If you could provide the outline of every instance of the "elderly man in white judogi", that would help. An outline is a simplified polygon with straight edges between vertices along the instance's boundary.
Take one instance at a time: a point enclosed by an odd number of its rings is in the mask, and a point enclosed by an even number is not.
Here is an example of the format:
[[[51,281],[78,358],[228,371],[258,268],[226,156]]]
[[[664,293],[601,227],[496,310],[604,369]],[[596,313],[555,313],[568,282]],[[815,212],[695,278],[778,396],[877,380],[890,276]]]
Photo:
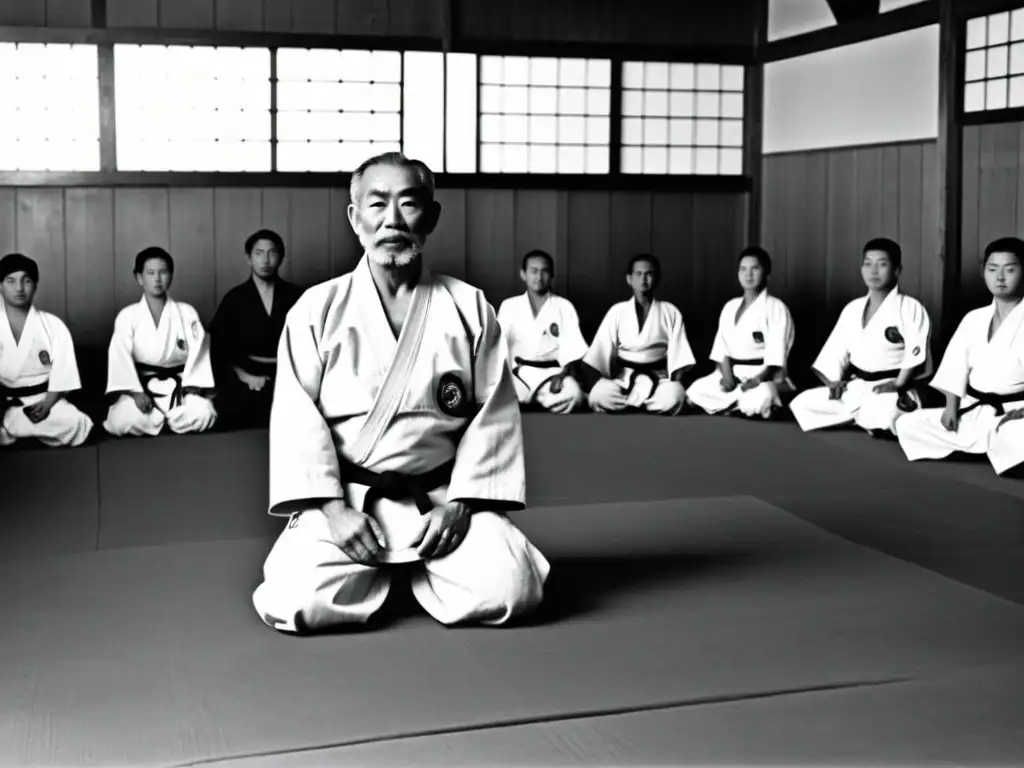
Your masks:
[[[1021,276],[1024,265],[1024,242],[1016,238],[1000,238],[986,248],[982,269],[985,283],[993,298],[989,305],[968,312],[948,344],[931,386],[945,394],[946,407],[925,409],[899,417],[896,422],[896,434],[907,458],[912,461],[944,458],[953,453],[986,454],[995,472],[1001,475],[1024,462],[1024,300],[1024,281]]]
[[[621,412],[629,409],[676,416],[685,404],[685,390],[681,379],[696,361],[688,340],[682,314],[676,306],[655,297],[661,272],[660,261],[650,253],[631,258],[625,279],[633,291],[633,298],[614,304],[606,314],[582,362],[583,382],[592,409],[598,412]]]
[[[781,406],[780,392],[793,391],[787,372],[787,361],[795,339],[795,329],[791,314],[784,302],[768,293],[767,282],[772,269],[770,255],[761,247],[751,246],[742,251],[738,260],[738,278],[744,294],[728,301],[722,310],[710,357],[716,364],[715,371],[693,382],[687,392],[688,401],[710,414],[739,413],[748,417],[769,418],[775,409]]]
[[[19,440],[34,439],[49,447],[76,447],[88,440],[94,421],[65,399],[66,394],[81,388],[73,339],[65,323],[53,314],[36,308],[33,303],[39,279],[38,264],[22,254],[14,253],[0,259],[0,410],[0,446],[10,445]]]
[[[931,325],[928,313],[921,302],[899,290],[898,282],[902,264],[902,252],[898,244],[888,238],[877,238],[865,243],[861,271],[868,294],[847,304],[812,367],[825,386],[803,391],[790,402],[790,409],[803,431],[854,424],[876,436],[893,435],[893,422],[899,415],[919,408],[922,401],[916,387],[921,380],[931,375],[933,362],[930,350]]]
[[[578,315],[572,303],[550,290],[554,274],[553,258],[547,252],[538,249],[528,252],[523,261],[520,276],[526,287],[525,293],[504,300],[498,309],[497,317],[508,351],[518,401],[525,405],[536,405],[554,413],[568,413],[583,405],[585,398],[573,370],[588,348],[581,331]]]
[[[270,514],[290,518],[267,558],[252,603],[264,622],[282,632],[303,632],[368,621],[384,604],[395,566],[406,562],[414,596],[430,615],[443,624],[476,623],[499,626],[539,606],[550,564],[506,515],[525,506],[525,475],[521,416],[496,315],[481,291],[455,278],[431,273],[421,252],[440,215],[432,174],[425,164],[390,152],[363,163],[352,176],[349,219],[366,252],[352,272],[309,289],[289,312],[278,350],[278,373],[270,424]]]
[[[215,424],[217,415],[212,400],[215,383],[210,360],[209,340],[196,310],[189,304],[171,299],[168,294],[173,277],[173,258],[162,248],[150,247],[137,254],[134,274],[144,293],[139,301],[122,309],[116,317],[108,352],[107,394],[115,398],[103,426],[113,436],[157,436],[166,427],[179,434],[207,431]]]

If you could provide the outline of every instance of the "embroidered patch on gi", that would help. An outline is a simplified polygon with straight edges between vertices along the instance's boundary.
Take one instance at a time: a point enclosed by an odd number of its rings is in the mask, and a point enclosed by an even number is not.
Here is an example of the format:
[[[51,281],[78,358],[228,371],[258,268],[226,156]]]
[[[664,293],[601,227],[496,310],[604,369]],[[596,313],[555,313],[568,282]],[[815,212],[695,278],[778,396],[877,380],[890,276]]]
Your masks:
[[[891,326],[886,328],[884,334],[886,339],[893,344],[898,344],[904,342],[904,340],[896,326]]]
[[[753,335],[753,339],[755,343],[764,343],[764,337],[762,332],[758,331],[754,331],[752,335]]]
[[[916,356],[920,354],[921,350],[921,346],[916,346],[912,351],[912,355]]]
[[[40,351],[38,356],[40,363],[44,366],[51,366],[51,359],[47,351],[43,350],[44,351]]]
[[[192,334],[194,339],[198,340],[199,336],[199,325],[198,321],[193,321],[191,324],[191,328]]]
[[[560,331],[557,323],[552,323],[549,329],[552,336],[557,337],[559,336]]]
[[[180,337],[177,341],[177,348],[182,351],[185,351],[187,348],[185,340]]]
[[[465,413],[467,402],[467,395],[465,387],[460,379],[455,374],[447,373],[441,377],[437,391],[437,404],[442,412],[450,416],[460,416]]]

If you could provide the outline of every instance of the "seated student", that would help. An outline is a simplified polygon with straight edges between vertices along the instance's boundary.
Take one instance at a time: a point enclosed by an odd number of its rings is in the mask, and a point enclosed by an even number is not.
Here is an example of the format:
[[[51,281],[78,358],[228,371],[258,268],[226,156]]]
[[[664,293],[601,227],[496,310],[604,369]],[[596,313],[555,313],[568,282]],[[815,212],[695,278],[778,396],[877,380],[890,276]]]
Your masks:
[[[209,327],[211,359],[217,388],[215,402],[219,426],[226,428],[264,427],[268,426],[274,386],[277,347],[287,314],[302,293],[302,289],[280,277],[278,271],[286,253],[282,238],[273,231],[262,229],[251,235],[245,242],[245,252],[251,274],[249,279],[231,289],[223,298]]]
[[[1001,238],[987,245],[982,265],[985,284],[994,298],[989,305],[967,312],[947,346],[931,386],[945,394],[946,408],[930,408],[900,416],[896,422],[896,435],[908,460],[941,459],[953,453],[986,454],[995,472],[1002,474],[1024,462],[1024,314],[1022,270],[1024,266],[1024,242],[1016,238]]]
[[[687,393],[688,401],[710,414],[737,412],[748,417],[770,418],[774,409],[781,406],[780,391],[793,391],[793,386],[787,375],[787,360],[795,339],[794,321],[785,303],[768,292],[767,284],[771,269],[771,259],[766,251],[758,247],[748,247],[741,252],[738,262],[738,278],[744,294],[728,301],[722,310],[710,357],[716,364],[716,370],[692,383]]]
[[[174,265],[171,256],[162,248],[150,247],[137,254],[134,273],[144,293],[140,301],[124,308],[117,315],[109,348],[107,394],[115,397],[102,427],[113,436],[156,436],[167,426],[175,433],[202,432],[213,427],[217,415],[211,399],[214,382],[209,356],[208,338],[196,310],[188,304],[171,299],[168,294],[173,278]]]
[[[846,305],[812,368],[825,385],[799,393],[790,404],[790,409],[803,431],[843,425],[855,424],[875,436],[891,435],[894,420],[898,414],[920,408],[921,400],[914,383],[932,373],[932,358],[930,352],[930,317],[921,302],[899,291],[898,284],[903,255],[898,244],[889,239],[879,238],[865,243],[861,271],[868,293]]]
[[[506,344],[518,401],[525,405],[536,404],[547,410],[558,413],[568,413],[582,405],[585,398],[571,369],[588,349],[581,332],[577,312],[570,301],[553,293],[551,289],[555,266],[551,256],[543,250],[532,250],[524,257],[520,276],[526,286],[526,292],[503,301],[496,316]]]
[[[89,417],[65,399],[67,393],[81,389],[80,379],[72,336],[64,322],[54,315],[32,306],[40,275],[35,261],[19,253],[12,253],[0,259],[0,419],[0,446],[11,445],[18,440],[33,438],[50,447],[76,447],[86,442],[94,423]]]
[[[685,390],[681,379],[696,362],[688,341],[682,314],[674,304],[654,298],[661,273],[659,260],[649,253],[631,258],[625,279],[633,292],[633,299],[614,304],[606,314],[582,362],[583,387],[589,394],[590,407],[599,412],[619,412],[628,409],[671,415],[679,414],[685,402]]]

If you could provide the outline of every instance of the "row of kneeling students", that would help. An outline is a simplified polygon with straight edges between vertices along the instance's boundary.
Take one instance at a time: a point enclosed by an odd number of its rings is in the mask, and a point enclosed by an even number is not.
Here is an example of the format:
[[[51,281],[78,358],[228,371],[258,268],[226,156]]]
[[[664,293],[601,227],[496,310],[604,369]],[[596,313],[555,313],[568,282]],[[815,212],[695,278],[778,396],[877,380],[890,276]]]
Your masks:
[[[902,255],[898,243],[878,237],[863,245],[861,271],[867,293],[846,304],[812,367],[823,385],[797,393],[786,364],[795,339],[794,323],[787,305],[768,290],[772,259],[761,247],[748,247],[738,255],[737,274],[742,293],[724,304],[710,354],[716,370],[684,388],[683,379],[696,362],[680,308],[656,297],[661,270],[657,256],[643,253],[630,259],[624,276],[633,296],[610,307],[590,344],[584,339],[573,303],[553,291],[554,263],[550,254],[536,249],[523,256],[520,274],[526,291],[501,303],[497,315],[517,397],[522,406],[564,414],[587,408],[602,413],[641,411],[672,416],[690,411],[768,419],[787,406],[803,431],[853,424],[877,435],[895,435],[909,460],[944,458],[954,452],[986,454],[999,475],[1024,461],[1024,283],[1021,279],[1024,240],[1003,237],[987,245],[980,268],[993,301],[964,316],[935,369],[931,347],[931,320],[921,301],[899,290]],[[150,246],[137,255],[133,271],[143,295],[117,314],[108,352],[106,393],[110,402],[102,428],[113,436],[154,436],[166,429],[178,433],[267,425],[272,404],[279,343],[288,313],[303,291],[278,275],[286,248],[279,234],[263,228],[244,243],[251,277],[225,294],[208,329],[192,306],[169,298],[175,263],[166,250]],[[65,323],[53,314],[32,307],[39,274],[37,263],[20,253],[0,258],[0,414],[0,446],[31,438],[51,446],[81,446],[95,427],[92,420],[64,397],[81,388],[73,341]],[[924,408],[920,392],[927,385],[946,396],[944,408]]]

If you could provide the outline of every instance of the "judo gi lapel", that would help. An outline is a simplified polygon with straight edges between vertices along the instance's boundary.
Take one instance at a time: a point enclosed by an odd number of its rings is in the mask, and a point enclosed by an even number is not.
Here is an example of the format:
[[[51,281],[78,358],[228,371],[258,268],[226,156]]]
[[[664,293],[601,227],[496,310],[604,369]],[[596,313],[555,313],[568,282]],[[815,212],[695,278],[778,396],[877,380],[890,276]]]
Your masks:
[[[8,317],[5,305],[0,302],[0,350],[3,350],[4,361],[3,370],[7,371],[12,378],[17,378],[23,368],[32,345],[33,336],[36,332],[36,325],[39,321],[38,315],[34,306],[29,310],[20,340],[16,341]]]
[[[381,387],[358,435],[351,447],[350,460],[357,464],[364,464],[396,414],[421,348],[433,291],[432,276],[424,263],[420,280],[413,293],[408,313],[396,342],[369,270],[365,254],[353,275],[353,290],[363,292],[360,304],[360,314],[370,339],[372,351],[382,359],[388,354],[387,371]]]
[[[987,345],[989,349],[1009,350],[1024,320],[1024,301],[1020,301],[1003,321]],[[987,340],[990,326],[995,313],[995,302],[993,301],[988,319],[983,328],[983,339]],[[26,334],[29,326],[26,322]]]

